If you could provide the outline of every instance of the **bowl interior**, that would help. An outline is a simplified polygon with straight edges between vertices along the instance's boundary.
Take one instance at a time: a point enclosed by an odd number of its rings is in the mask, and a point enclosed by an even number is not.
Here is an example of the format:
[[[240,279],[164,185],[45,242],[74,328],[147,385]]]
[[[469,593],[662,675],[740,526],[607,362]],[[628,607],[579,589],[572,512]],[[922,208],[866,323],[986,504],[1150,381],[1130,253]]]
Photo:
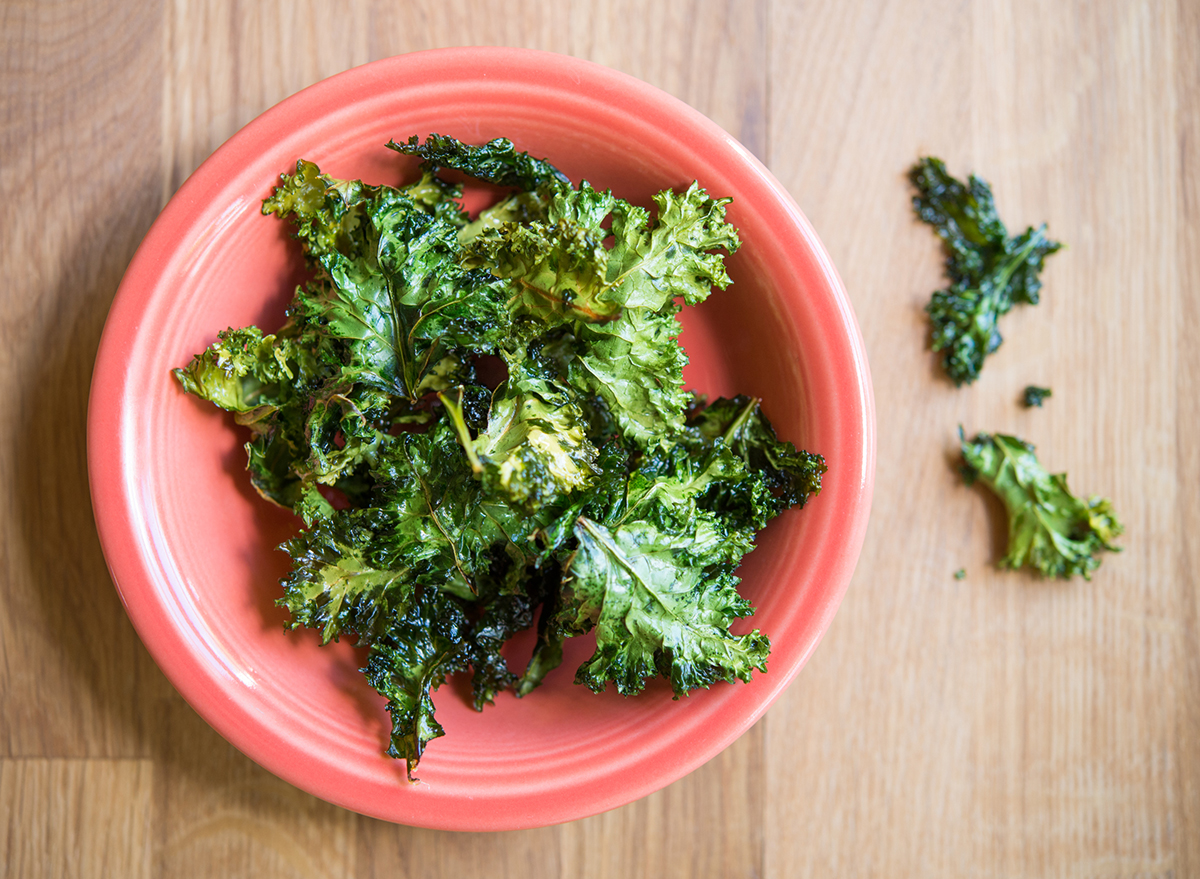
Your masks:
[[[624,75],[562,56],[498,49],[448,50],[390,59],[334,77],[282,103],[239,133],[200,168],[172,200],[138,252],[114,303],[96,364],[89,429],[89,456],[98,527],[118,589],[142,638],[177,688],[217,730],[259,763],[301,788],[357,811],[413,825],[483,830],[533,826],[582,817],[629,801],[671,782],[714,755],[756,720],[806,660],[840,600],[861,544],[870,495],[874,446],[869,380],[856,325],[835,273],[807,222],[771,176],[737,142],[686,106]],[[430,744],[413,785],[405,781],[403,765],[383,756],[389,720],[358,670],[364,658],[346,643],[320,648],[314,632],[283,633],[285,613],[273,606],[288,559],[275,547],[294,533],[299,520],[261,500],[248,485],[241,433],[225,414],[184,394],[169,374],[231,326],[277,327],[302,270],[300,252],[284,224],[259,212],[279,173],[305,157],[333,175],[394,184],[411,177],[415,164],[384,148],[385,142],[431,131],[478,143],[502,135],[579,179],[643,205],[656,190],[699,182],[713,194],[734,196],[728,217],[740,229],[744,248],[727,263],[735,285],[683,315],[688,385],[714,396],[742,392],[760,396],[780,435],[827,457],[830,468],[823,494],[772,523],[743,567],[744,591],[759,611],[743,628],[760,627],[774,642],[770,670],[747,685],[720,686],[675,702],[663,683],[630,700],[573,686],[573,672],[591,646],[577,642],[541,688],[520,701],[508,694],[478,714],[453,681],[434,695],[446,736]]]

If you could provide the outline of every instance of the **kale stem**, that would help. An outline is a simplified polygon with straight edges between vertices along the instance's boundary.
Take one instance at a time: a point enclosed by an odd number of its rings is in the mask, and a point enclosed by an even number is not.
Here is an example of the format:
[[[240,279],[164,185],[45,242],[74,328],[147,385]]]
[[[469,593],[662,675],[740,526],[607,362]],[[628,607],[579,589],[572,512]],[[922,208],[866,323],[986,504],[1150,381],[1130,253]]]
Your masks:
[[[752,397],[749,402],[738,414],[723,434],[723,438],[727,446],[732,446],[733,439],[749,419],[751,415],[759,406],[762,398]]]
[[[1037,230],[1030,240],[1021,250],[1006,261],[998,275],[996,289],[1001,291],[1006,289],[1012,275],[1034,249],[1046,240],[1045,235],[1045,227],[1044,225]]]
[[[461,444],[471,465],[473,472],[477,474],[482,473],[483,468],[475,451],[471,436],[462,414],[462,403],[463,389],[459,387],[459,399],[455,402],[451,401],[444,392],[439,392],[438,397],[450,415]]]

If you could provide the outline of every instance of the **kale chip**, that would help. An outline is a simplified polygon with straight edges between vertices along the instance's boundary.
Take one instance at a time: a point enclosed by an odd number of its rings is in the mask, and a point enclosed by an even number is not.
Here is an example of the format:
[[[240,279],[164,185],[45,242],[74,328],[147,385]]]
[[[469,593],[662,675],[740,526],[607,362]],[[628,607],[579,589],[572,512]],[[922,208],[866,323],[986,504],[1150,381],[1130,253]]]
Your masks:
[[[946,272],[951,283],[947,289],[936,291],[926,309],[931,321],[931,347],[936,352],[942,352],[942,366],[957,386],[976,381],[986,357],[996,351],[1002,342],[997,320],[1019,303],[1037,304],[1042,283],[1039,278],[1045,259],[1063,246],[1047,237],[1045,224],[1011,238],[998,215],[989,184],[972,174],[965,184],[949,174],[942,160],[926,156],[909,171],[909,180],[917,191],[912,203],[919,218],[932,226],[942,240],[947,255]]]
[[[1077,573],[1087,579],[1100,564],[1100,552],[1120,550],[1112,543],[1124,530],[1113,513],[1110,501],[1099,497],[1078,498],[1068,490],[1066,474],[1049,474],[1037,459],[1034,446],[1014,436],[982,433],[969,442],[962,437],[963,475],[968,483],[979,480],[1000,498],[1008,513],[1008,552],[999,562],[1000,566],[1015,569],[1027,565],[1045,576],[1068,579]]]

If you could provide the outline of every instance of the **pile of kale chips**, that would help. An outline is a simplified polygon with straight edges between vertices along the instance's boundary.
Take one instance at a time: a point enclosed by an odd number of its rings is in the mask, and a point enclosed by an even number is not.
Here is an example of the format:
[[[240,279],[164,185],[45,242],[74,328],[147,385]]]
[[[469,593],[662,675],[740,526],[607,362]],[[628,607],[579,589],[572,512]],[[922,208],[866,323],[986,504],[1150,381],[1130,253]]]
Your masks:
[[[621,694],[637,694],[656,673],[668,678],[677,695],[764,669],[770,643],[759,631],[733,636],[729,625],[753,610],[737,591],[735,570],[768,520],[819,491],[825,461],[777,438],[755,399],[742,396],[710,402],[684,391],[677,311],[730,284],[720,251],[734,252],[740,241],[723,216],[728,199],[713,199],[698,187],[655,195],[656,215],[583,183],[575,188],[560,171],[498,139],[479,147],[435,135],[388,147],[422,159],[420,179],[398,189],[330,178],[303,160],[264,203],[263,211],[292,221],[314,276],[296,290],[285,325],[272,335],[253,327],[228,331],[176,375],[187,390],[226,409],[251,430],[248,471],[260,494],[300,515],[305,527],[284,547],[293,560],[280,603],[291,612],[292,625],[319,629],[323,643],[349,634],[369,650],[365,677],[387,700],[393,726],[388,753],[415,768],[428,741],[442,734],[430,695],[450,674],[470,669],[476,709],[507,688],[526,695],[561,661],[564,639],[594,631],[596,649],[574,678],[598,693],[612,680]],[[474,220],[460,208],[461,186],[444,179],[445,168],[509,189]],[[536,624],[536,647],[525,670],[511,670],[500,649],[511,636]]]

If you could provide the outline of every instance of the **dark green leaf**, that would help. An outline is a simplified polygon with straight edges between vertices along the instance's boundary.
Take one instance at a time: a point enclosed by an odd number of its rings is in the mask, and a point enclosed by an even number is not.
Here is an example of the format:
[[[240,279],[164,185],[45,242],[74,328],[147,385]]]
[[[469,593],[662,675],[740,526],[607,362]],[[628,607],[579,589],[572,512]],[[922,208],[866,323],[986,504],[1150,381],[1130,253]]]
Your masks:
[[[942,364],[957,386],[975,381],[986,357],[998,348],[1002,341],[997,321],[1017,303],[1037,304],[1041,282],[1039,278],[1045,259],[1063,246],[1047,237],[1045,225],[1011,238],[997,213],[989,185],[973,174],[965,184],[949,175],[942,160],[930,157],[921,159],[910,172],[910,180],[918,193],[912,201],[918,217],[931,225],[942,240],[947,253],[946,270],[951,283],[949,288],[935,292],[926,310],[931,318],[933,351],[943,351]]]
[[[430,134],[422,144],[418,136],[412,136],[406,143],[388,142],[387,147],[403,154],[418,156],[424,161],[424,167],[430,171],[446,168],[454,169],[481,180],[499,185],[517,187],[524,190],[536,190],[544,186],[557,190],[570,189],[570,179],[544,159],[537,159],[524,152],[518,151],[509,139],[497,138],[481,146],[463,143],[449,136]]]
[[[810,496],[820,492],[822,477],[827,468],[823,457],[796,448],[792,443],[779,440],[762,410],[759,399],[739,395],[731,399],[721,398],[693,415],[689,422],[692,435],[709,444],[720,440],[742,459],[750,470],[762,474],[775,502],[771,504],[774,514],[793,505],[803,507]]]
[[[384,637],[372,645],[366,667],[362,669],[369,683],[388,700],[387,707],[393,724],[388,751],[389,756],[406,760],[410,780],[429,741],[445,734],[435,717],[431,691],[437,689],[448,675],[465,669],[470,658],[470,647],[467,637],[469,623],[455,599],[436,590],[422,590],[411,600],[404,612],[396,614]]]

